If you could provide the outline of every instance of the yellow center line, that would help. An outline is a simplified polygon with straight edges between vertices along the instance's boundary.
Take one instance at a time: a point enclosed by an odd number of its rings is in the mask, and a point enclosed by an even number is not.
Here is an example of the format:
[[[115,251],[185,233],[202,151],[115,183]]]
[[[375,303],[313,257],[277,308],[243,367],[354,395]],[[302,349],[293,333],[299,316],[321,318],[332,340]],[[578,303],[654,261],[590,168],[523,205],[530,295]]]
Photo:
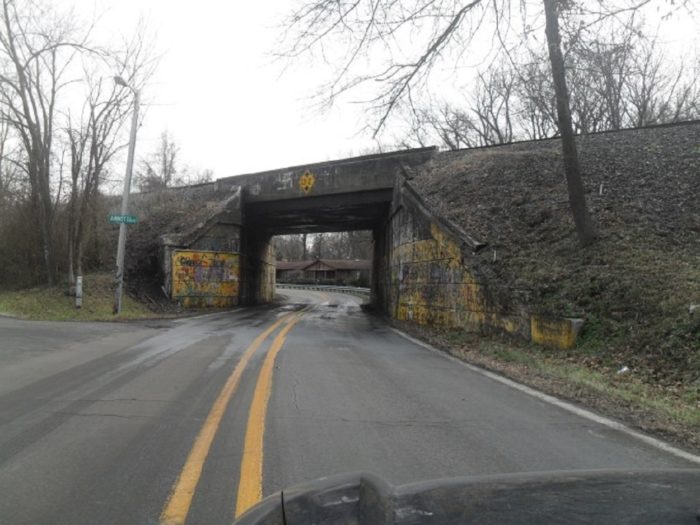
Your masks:
[[[263,465],[264,435],[266,414],[272,386],[272,378],[275,359],[283,345],[287,334],[299,320],[303,314],[303,312],[296,315],[280,332],[273,341],[263,364],[256,384],[246,429],[243,454],[241,464],[236,506],[236,518],[262,499]]]
[[[259,335],[255,339],[246,350],[222,389],[212,407],[196,439],[183,468],[173,488],[160,517],[160,523],[164,525],[179,525],[184,524],[206,459],[226,409],[237,387],[244,370],[253,355],[267,337],[283,323],[296,314],[290,313],[279,319]]]

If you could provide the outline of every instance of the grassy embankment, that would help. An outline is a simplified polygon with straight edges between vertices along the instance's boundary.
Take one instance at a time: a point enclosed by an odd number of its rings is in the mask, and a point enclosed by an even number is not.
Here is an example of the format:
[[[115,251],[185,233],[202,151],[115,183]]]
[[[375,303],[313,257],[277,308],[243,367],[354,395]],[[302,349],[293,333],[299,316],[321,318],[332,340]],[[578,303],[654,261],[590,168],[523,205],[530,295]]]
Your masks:
[[[489,246],[474,262],[494,285],[520,292],[525,310],[544,316],[584,318],[585,323],[576,348],[558,351],[498,338],[475,338],[467,334],[431,334],[432,341],[454,354],[557,395],[568,398],[700,450],[700,310],[692,308],[700,302],[700,202],[697,197],[700,186],[700,122],[579,137],[578,142],[590,210],[600,238],[588,248],[578,246],[569,208],[558,141],[543,141],[445,154],[415,174],[413,184],[435,210]]]
[[[106,321],[149,318],[157,316],[144,305],[134,300],[125,293],[123,298],[121,315],[117,316],[112,314],[113,300],[112,275],[104,273],[85,275],[83,294],[83,306],[79,309],[75,307],[75,298],[66,294],[66,286],[44,287],[15,291],[0,291],[0,314],[13,316],[24,319],[41,320]]]
[[[582,404],[593,410],[621,420],[630,425],[700,452],[700,387],[696,384],[681,384],[673,386],[652,383],[629,368],[620,374],[622,368],[600,364],[596,356],[588,359],[586,355],[595,356],[603,343],[594,337],[584,338],[576,348],[568,351],[551,349],[505,337],[477,335],[457,330],[444,332],[422,329],[399,323],[402,329],[424,339],[447,352],[467,362],[496,372],[550,394]]]

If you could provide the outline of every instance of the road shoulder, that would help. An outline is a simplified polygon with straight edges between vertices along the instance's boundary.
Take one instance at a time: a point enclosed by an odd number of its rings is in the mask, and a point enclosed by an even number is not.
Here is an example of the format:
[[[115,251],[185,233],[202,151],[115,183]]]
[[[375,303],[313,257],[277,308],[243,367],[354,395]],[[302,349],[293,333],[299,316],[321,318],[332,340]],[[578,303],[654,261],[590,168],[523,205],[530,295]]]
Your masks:
[[[546,349],[503,338],[451,332],[442,332],[401,322],[389,320],[390,325],[398,331],[470,365],[499,375],[519,383],[622,423],[634,431],[648,435],[693,454],[700,454],[700,407],[691,400],[683,400],[659,387],[638,383],[633,376],[618,376],[587,369],[585,363],[572,363],[570,357],[564,354],[558,355]]]

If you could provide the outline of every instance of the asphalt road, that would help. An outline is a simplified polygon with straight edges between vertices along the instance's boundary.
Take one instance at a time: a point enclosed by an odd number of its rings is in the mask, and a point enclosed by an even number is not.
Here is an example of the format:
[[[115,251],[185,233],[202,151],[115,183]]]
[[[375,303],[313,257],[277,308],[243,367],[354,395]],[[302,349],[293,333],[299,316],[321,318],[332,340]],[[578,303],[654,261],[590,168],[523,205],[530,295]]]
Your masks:
[[[0,524],[52,524],[231,523],[236,514],[259,498],[289,485],[323,476],[361,470],[373,472],[396,484],[441,477],[570,469],[698,467],[628,435],[569,412],[474,371],[449,358],[408,341],[359,308],[360,298],[316,292],[283,291],[289,301],[282,305],[243,309],[182,320],[133,323],[43,323],[0,318]]]

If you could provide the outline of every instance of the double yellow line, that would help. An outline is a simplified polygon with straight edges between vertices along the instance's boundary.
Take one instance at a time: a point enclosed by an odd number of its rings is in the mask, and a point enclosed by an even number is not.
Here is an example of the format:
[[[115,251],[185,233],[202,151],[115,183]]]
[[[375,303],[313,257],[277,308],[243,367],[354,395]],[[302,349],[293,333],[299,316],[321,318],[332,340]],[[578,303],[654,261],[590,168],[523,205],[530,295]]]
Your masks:
[[[229,403],[238,386],[242,374],[252,357],[268,336],[284,323],[287,324],[274,339],[260,371],[257,381],[247,423],[238,489],[236,508],[236,517],[255,504],[262,498],[262,474],[264,429],[268,403],[272,386],[272,377],[275,359],[283,345],[287,334],[303,315],[303,311],[288,314],[279,319],[259,335],[246,350],[216,399],[197,437],[180,474],[175,483],[160,517],[160,524],[165,525],[181,525],[185,523],[207,456]]]

